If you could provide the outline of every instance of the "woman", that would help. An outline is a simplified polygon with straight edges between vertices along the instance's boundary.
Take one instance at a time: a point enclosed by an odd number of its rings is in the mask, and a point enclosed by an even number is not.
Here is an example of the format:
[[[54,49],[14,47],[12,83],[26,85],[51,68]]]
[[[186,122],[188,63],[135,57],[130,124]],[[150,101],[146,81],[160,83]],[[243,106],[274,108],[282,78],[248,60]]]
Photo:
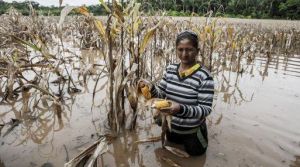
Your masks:
[[[180,60],[180,64],[172,64],[168,66],[162,79],[158,85],[152,85],[151,92],[152,97],[167,99],[172,101],[172,105],[169,109],[164,109],[163,112],[167,112],[172,115],[171,130],[167,132],[166,136],[168,141],[184,145],[186,151],[191,155],[200,155],[206,152],[208,141],[207,135],[206,116],[208,116],[212,110],[212,106],[214,91],[214,84],[213,79],[209,71],[201,65],[197,63],[196,58],[199,52],[198,42],[198,37],[194,32],[188,31],[184,31],[177,36],[176,43],[176,53]],[[144,87],[147,83],[144,81],[139,81],[139,87]]]

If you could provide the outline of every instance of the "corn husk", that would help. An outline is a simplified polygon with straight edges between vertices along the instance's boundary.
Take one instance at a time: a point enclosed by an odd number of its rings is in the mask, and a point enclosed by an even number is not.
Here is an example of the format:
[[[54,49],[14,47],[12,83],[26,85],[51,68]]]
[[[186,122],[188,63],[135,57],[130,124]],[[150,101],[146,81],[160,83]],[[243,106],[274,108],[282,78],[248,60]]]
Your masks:
[[[98,156],[102,155],[104,153],[108,150],[107,142],[105,137],[103,137],[87,148],[75,157],[69,161],[70,162],[65,163],[64,167],[76,167],[77,164],[83,159],[88,156],[92,155],[89,159],[85,165],[87,167],[92,167],[94,164]]]

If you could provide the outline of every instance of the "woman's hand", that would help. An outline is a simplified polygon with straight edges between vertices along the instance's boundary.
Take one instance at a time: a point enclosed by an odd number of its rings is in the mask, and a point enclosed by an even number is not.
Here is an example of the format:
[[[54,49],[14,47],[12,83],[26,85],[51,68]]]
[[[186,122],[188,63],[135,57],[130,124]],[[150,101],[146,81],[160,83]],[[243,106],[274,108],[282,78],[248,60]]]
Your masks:
[[[146,86],[146,82],[145,84],[144,80],[139,80],[138,83],[138,87],[141,88],[145,87]]]
[[[179,112],[180,110],[180,105],[177,103],[173,101],[170,103],[173,105],[169,106],[171,107],[165,108],[160,109],[161,112],[166,113],[172,115],[173,115]]]
[[[146,86],[149,86],[150,88],[151,84],[149,81],[148,81],[144,79],[140,79],[138,82],[138,88],[142,88]]]

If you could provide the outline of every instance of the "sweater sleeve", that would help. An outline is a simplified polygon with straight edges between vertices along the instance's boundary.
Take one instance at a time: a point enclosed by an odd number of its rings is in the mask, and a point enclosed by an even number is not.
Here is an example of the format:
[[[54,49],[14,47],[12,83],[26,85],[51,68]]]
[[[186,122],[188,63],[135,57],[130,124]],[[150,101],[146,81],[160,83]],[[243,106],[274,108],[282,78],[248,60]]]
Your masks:
[[[209,77],[204,80],[199,88],[198,87],[197,105],[190,105],[180,104],[180,110],[179,112],[174,115],[181,118],[183,118],[203,119],[211,113],[212,109],[212,105],[214,93],[214,82],[212,77]]]
[[[161,80],[157,85],[155,84],[152,85],[151,92],[151,97],[154,98],[165,98],[166,96],[166,92],[165,92],[167,85],[167,69],[166,69]]]

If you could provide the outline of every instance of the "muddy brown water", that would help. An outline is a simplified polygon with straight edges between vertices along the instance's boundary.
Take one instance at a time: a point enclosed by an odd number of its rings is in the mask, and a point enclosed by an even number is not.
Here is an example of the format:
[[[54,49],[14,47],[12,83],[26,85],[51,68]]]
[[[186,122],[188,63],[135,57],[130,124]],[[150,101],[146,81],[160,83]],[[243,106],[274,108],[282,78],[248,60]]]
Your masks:
[[[152,120],[151,112],[144,111],[139,113],[137,126],[135,131],[124,131],[109,147],[109,151],[97,160],[100,166],[135,166],[166,167],[171,166],[161,159],[169,158],[181,166],[193,167],[206,166],[294,166],[300,166],[300,102],[300,55],[287,56],[280,56],[269,61],[262,57],[256,57],[253,63],[243,66],[244,72],[238,73],[221,68],[220,72],[215,75],[216,91],[214,99],[214,112],[207,118],[209,141],[209,146],[206,154],[200,157],[180,158],[163,149],[160,142],[134,143],[139,140],[160,135],[161,130]],[[0,166],[11,167],[60,166],[78,154],[82,150],[92,144],[103,131],[103,122],[105,122],[106,109],[99,104],[91,110],[92,102],[92,91],[84,91],[71,96],[68,101],[60,120],[54,113],[43,110],[44,116],[39,120],[39,115],[25,115],[25,119],[11,130],[9,123],[15,117],[18,110],[20,110],[23,102],[18,102],[13,105],[0,105],[0,123],[6,123],[1,130],[0,145]],[[105,90],[96,93],[96,101],[101,101],[105,96]],[[93,90],[90,84],[88,90]],[[104,83],[105,78],[100,81]]]

